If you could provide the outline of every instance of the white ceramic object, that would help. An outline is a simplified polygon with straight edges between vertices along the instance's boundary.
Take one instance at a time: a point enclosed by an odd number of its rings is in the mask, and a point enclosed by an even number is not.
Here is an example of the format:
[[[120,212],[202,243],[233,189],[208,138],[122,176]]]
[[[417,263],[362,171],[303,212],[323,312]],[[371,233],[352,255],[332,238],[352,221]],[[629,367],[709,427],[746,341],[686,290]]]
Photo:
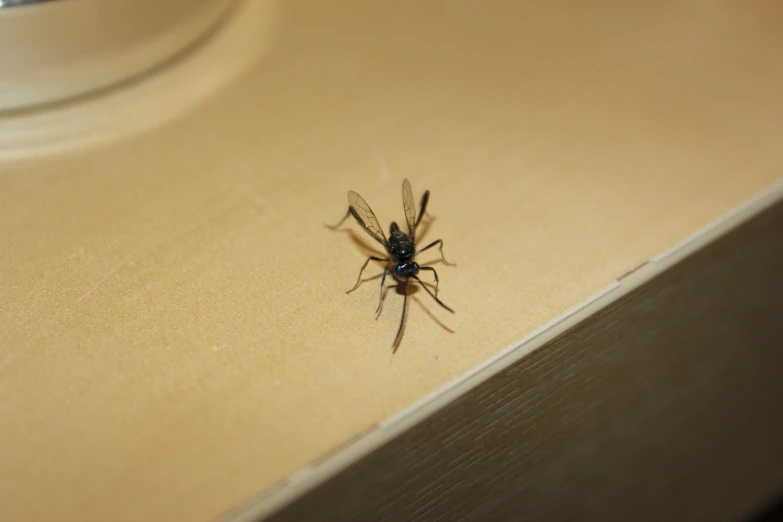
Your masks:
[[[189,48],[210,32],[227,11],[233,0],[158,0],[154,2],[140,2],[125,0],[0,0],[0,112],[24,110],[86,94],[132,78],[163,64]]]

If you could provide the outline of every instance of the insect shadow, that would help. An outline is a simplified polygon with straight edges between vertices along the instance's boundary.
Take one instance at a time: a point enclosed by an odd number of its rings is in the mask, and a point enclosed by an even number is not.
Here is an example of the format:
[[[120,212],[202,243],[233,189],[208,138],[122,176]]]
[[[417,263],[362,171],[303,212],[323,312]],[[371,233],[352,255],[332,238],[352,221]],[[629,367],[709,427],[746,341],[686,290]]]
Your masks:
[[[427,265],[420,265],[414,260],[417,255],[438,245],[441,256],[440,261],[447,265],[456,266],[446,260],[443,251],[443,241],[439,238],[420,249],[416,247],[417,230],[426,212],[430,193],[425,191],[421,200],[418,214],[410,183],[406,178],[402,185],[402,196],[407,228],[407,233],[399,228],[396,222],[391,222],[389,230],[388,240],[376,216],[364,199],[357,192],[348,191],[349,208],[344,217],[336,225],[325,225],[334,231],[347,220],[349,216],[353,216],[359,225],[374,239],[383,246],[386,256],[368,247],[351,231],[351,239],[357,246],[366,251],[367,259],[361,268],[355,286],[346,292],[350,293],[358,288],[363,281],[362,274],[371,260],[385,264],[381,278],[381,286],[376,318],[380,315],[385,294],[385,282],[387,274],[391,273],[398,282],[397,291],[404,296],[401,320],[393,344],[393,354],[399,346],[406,321],[409,289],[414,290],[410,282],[414,280],[442,307],[454,314],[454,310],[440,300],[438,296],[439,277],[434,267]],[[418,276],[421,271],[431,271],[434,279],[434,293]],[[430,217],[429,221],[421,227],[422,236],[427,231],[434,218]],[[440,322],[436,320],[442,326],[451,331]]]

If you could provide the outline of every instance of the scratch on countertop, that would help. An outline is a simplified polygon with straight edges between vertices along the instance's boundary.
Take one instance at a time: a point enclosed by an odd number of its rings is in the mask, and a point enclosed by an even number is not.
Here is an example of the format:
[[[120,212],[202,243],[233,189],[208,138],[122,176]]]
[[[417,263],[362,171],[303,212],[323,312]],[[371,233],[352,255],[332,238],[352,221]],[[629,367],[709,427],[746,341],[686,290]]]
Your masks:
[[[104,284],[111,278],[113,274],[129,261],[138,251],[140,247],[133,250],[115,265],[109,271],[102,279],[92,286],[89,290],[73,303],[69,309],[79,304],[83,300],[92,294],[96,289]]]
[[[386,163],[381,153],[376,149],[374,152],[375,159],[379,166],[380,172],[381,181],[385,183],[390,181],[390,174]]]

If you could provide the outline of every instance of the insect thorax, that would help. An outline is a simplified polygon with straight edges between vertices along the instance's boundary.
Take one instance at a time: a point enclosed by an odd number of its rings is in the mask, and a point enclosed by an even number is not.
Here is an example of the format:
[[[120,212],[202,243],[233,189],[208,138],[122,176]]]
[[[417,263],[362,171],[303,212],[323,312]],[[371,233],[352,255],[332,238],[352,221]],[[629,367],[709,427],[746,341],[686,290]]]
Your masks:
[[[389,247],[389,253],[393,263],[396,264],[405,263],[412,260],[415,249],[415,245],[408,235],[398,229],[392,232],[388,241]]]

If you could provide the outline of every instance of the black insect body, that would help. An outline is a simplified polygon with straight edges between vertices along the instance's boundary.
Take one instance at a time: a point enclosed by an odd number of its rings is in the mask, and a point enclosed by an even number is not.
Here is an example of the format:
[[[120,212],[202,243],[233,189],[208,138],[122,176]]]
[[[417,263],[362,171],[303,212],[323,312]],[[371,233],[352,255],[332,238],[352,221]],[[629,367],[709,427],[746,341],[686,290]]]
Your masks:
[[[402,186],[402,195],[408,233],[400,229],[396,222],[391,222],[388,241],[384,234],[379,222],[372,210],[363,198],[353,191],[348,192],[349,209],[341,221],[330,228],[337,229],[351,214],[366,232],[383,246],[389,257],[385,258],[370,256],[365,262],[361,269],[355,285],[346,293],[350,293],[360,286],[362,274],[370,261],[377,261],[386,263],[381,281],[381,294],[376,314],[380,313],[383,300],[384,285],[387,273],[391,272],[394,277],[404,285],[403,289],[404,297],[402,317],[393,345],[395,352],[400,342],[406,317],[408,291],[407,286],[411,279],[416,280],[438,304],[450,312],[455,312],[437,297],[439,280],[436,270],[429,266],[421,266],[414,261],[415,256],[438,245],[443,263],[450,265],[443,254],[443,242],[440,238],[417,251],[416,246],[416,230],[425,213],[429,199],[429,190],[422,195],[418,216],[412,190],[409,180],[405,179]],[[434,294],[418,277],[419,271],[432,271],[436,285]]]

